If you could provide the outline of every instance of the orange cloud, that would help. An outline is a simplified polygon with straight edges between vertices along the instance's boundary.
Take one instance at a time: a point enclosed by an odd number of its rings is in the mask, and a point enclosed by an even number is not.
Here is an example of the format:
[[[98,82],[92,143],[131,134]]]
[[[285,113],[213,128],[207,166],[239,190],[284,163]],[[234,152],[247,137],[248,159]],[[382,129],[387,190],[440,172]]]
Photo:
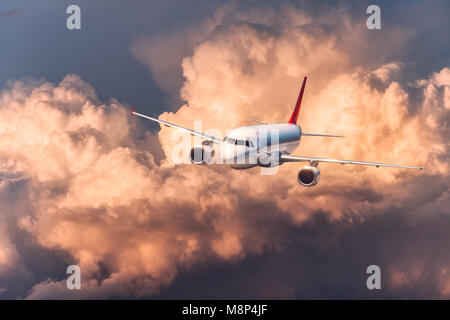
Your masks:
[[[116,101],[104,105],[97,97],[93,88],[75,75],[68,75],[57,85],[45,82],[15,81],[0,94],[0,171],[19,175],[28,181],[33,210],[20,219],[20,227],[32,235],[40,245],[46,248],[63,250],[72,256],[67,262],[80,264],[83,275],[82,291],[76,292],[65,290],[65,282],[49,280],[35,285],[28,298],[137,296],[152,295],[170,284],[179,272],[202,262],[217,259],[237,259],[271,248],[279,248],[288,240],[275,226],[281,221],[296,225],[305,222],[318,211],[329,212],[331,219],[360,218],[365,214],[375,214],[405,199],[417,197],[414,180],[420,173],[401,170],[329,165],[320,165],[323,180],[311,190],[298,187],[295,177],[300,165],[285,164],[274,177],[259,175],[258,169],[235,171],[215,166],[174,165],[169,156],[174,145],[171,129],[161,127],[158,136],[166,156],[161,165],[156,164],[151,153],[151,141],[138,142],[129,129],[141,120],[131,119],[127,108]],[[190,127],[195,120],[203,120],[203,129],[216,128],[223,131],[234,126],[247,124],[250,116],[265,121],[287,121],[303,74],[311,75],[299,121],[305,131],[326,132],[348,135],[345,140],[329,140],[318,138],[304,138],[297,154],[426,165],[426,174],[448,175],[447,143],[438,126],[449,113],[449,67],[413,84],[423,91],[424,101],[416,101],[417,111],[410,110],[407,86],[392,79],[403,70],[401,63],[390,62],[373,70],[350,64],[351,56],[336,44],[339,34],[320,24],[314,24],[300,13],[287,10],[284,14],[287,20],[274,32],[272,20],[253,24],[254,14],[238,16],[238,21],[217,20],[205,39],[199,39],[194,52],[181,61],[185,80],[180,94],[187,103],[174,113],[167,112],[161,115],[162,119]],[[13,260],[14,252],[8,239],[0,239],[0,267]],[[151,53],[152,66],[156,58]]]

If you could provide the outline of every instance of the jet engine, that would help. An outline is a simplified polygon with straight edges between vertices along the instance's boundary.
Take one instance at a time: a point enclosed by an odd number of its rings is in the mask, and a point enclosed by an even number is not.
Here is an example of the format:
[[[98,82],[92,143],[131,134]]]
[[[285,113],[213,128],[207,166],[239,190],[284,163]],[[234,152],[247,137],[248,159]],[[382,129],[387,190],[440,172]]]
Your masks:
[[[297,178],[299,184],[305,187],[311,187],[316,185],[319,181],[320,176],[320,172],[318,168],[313,166],[306,166],[302,168],[301,168],[298,173]]]
[[[198,165],[210,164],[212,162],[214,155],[214,151],[211,145],[202,145],[200,146],[194,146],[191,150],[189,154],[189,157],[192,163]]]

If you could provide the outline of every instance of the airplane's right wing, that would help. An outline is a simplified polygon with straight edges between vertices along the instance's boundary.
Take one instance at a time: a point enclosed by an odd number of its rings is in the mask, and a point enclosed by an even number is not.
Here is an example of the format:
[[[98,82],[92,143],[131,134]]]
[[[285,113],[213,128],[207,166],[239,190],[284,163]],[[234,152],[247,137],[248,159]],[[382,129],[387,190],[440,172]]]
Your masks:
[[[170,123],[166,121],[158,119],[138,113],[133,109],[132,110],[132,114],[151,120],[157,122],[166,126],[176,128],[182,130],[191,134],[191,135],[198,136],[208,141],[211,141],[218,144],[222,143],[222,140],[216,137],[212,136],[186,128],[175,124]]]
[[[408,166],[393,164],[379,163],[371,162],[357,161],[349,160],[345,160],[326,158],[310,157],[291,155],[283,154],[280,160],[282,162],[317,162],[315,163],[324,162],[332,163],[349,164],[366,165],[380,167],[380,166],[402,168],[423,170],[423,167],[412,166]]]

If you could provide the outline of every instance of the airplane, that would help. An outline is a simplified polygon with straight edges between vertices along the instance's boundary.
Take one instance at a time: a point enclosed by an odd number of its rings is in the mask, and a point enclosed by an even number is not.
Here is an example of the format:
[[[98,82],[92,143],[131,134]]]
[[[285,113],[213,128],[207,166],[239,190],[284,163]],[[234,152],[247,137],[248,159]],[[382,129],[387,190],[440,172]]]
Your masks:
[[[259,124],[248,126],[242,126],[233,129],[222,139],[196,131],[162,120],[141,114],[132,109],[132,114],[154,121],[166,126],[182,130],[203,139],[202,144],[192,148],[189,154],[190,161],[194,164],[199,165],[210,164],[215,157],[217,163],[224,163],[234,169],[248,169],[256,166],[267,167],[275,167],[287,162],[309,162],[309,164],[301,168],[297,175],[297,181],[301,186],[310,187],[317,185],[320,177],[318,166],[319,162],[346,164],[365,165],[378,167],[389,167],[424,170],[423,167],[383,163],[302,156],[290,154],[298,147],[303,136],[318,137],[344,138],[343,136],[326,134],[304,133],[301,127],[297,122],[307,79],[305,75],[292,115],[287,123],[268,123],[253,119],[249,119]]]

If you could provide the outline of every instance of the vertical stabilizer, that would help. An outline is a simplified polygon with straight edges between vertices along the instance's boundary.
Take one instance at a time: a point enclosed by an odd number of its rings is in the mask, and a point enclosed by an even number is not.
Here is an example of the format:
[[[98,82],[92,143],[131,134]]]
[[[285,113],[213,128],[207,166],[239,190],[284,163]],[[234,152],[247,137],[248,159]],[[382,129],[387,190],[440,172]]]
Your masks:
[[[303,82],[298,98],[295,108],[293,112],[289,121],[290,124],[296,124],[298,118],[301,105],[301,103],[304,91],[307,78],[305,75]]]

